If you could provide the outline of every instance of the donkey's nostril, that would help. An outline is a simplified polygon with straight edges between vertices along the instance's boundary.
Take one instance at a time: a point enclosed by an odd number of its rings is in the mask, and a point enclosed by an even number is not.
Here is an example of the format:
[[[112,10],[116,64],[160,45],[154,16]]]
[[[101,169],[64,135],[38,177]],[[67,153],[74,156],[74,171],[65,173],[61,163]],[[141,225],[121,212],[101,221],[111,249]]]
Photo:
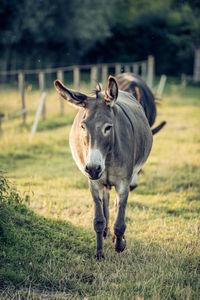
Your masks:
[[[92,167],[88,167],[86,164],[85,168],[85,172],[90,173],[100,173],[102,169],[101,166],[102,165],[99,165],[95,167],[96,166]]]
[[[86,165],[85,168],[85,172],[89,174],[90,179],[94,180],[98,179],[101,175],[100,175],[102,171],[102,169],[101,165],[97,165],[91,166]]]
[[[96,168],[97,172],[99,172],[101,171],[101,166],[100,165]]]
[[[85,170],[88,174],[90,170],[89,169],[87,165],[85,166]]]

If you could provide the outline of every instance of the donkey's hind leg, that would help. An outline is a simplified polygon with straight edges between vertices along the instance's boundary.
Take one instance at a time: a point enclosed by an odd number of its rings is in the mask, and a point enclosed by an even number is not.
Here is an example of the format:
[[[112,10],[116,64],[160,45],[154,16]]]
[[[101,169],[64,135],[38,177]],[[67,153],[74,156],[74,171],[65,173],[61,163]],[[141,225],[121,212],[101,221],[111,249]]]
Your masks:
[[[104,189],[103,198],[103,209],[104,215],[106,222],[105,229],[104,227],[103,237],[106,238],[109,234],[109,226],[108,228],[109,220],[109,197],[110,197],[109,193],[109,189],[105,187]]]
[[[128,185],[120,186],[116,187],[116,189],[117,195],[115,209],[116,207],[116,217],[114,227],[114,233],[113,242],[115,242],[115,250],[118,252],[123,252],[126,246],[126,242],[125,238],[124,233],[126,229],[125,218],[125,213],[126,207],[129,191],[129,185],[127,184]]]

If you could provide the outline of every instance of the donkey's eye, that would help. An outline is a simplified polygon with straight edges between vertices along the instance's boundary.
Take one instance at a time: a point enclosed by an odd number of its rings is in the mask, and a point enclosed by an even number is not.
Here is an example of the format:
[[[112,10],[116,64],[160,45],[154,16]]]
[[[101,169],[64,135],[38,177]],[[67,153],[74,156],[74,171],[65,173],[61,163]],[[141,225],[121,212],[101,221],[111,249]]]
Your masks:
[[[81,123],[81,127],[84,131],[86,128],[86,126],[84,122]]]
[[[103,131],[106,136],[111,130],[112,126],[110,123],[108,126],[107,124],[104,128],[104,131]]]

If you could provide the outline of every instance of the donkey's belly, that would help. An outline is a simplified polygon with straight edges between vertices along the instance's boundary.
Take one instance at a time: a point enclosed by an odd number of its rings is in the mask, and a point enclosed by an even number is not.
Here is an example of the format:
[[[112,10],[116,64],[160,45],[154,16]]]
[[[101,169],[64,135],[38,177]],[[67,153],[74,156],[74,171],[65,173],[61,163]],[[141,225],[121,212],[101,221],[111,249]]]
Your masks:
[[[130,184],[131,187],[136,187],[138,184],[138,174],[141,169],[142,165],[140,166],[139,166],[136,168],[135,168],[133,173],[132,176]]]

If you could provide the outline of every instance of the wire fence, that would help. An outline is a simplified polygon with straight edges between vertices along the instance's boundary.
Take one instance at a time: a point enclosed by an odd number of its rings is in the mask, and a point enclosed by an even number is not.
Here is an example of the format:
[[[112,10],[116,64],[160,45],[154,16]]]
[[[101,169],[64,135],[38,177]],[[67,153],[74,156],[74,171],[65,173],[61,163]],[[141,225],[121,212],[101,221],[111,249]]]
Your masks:
[[[21,116],[24,123],[26,122],[27,114],[38,101],[38,99],[29,105],[27,105],[27,91],[30,87],[40,91],[41,95],[50,88],[53,88],[53,82],[55,79],[59,79],[78,91],[84,83],[87,83],[90,89],[93,90],[98,82],[102,82],[104,89],[107,81],[108,75],[116,75],[125,72],[132,72],[141,76],[152,89],[154,81],[154,56],[148,56],[147,60],[143,61],[126,63],[116,63],[98,64],[80,65],[57,68],[49,68],[42,70],[38,69],[34,70],[20,70],[0,71],[0,88],[7,86],[18,90],[21,101],[21,109],[11,114],[5,115],[3,111],[0,110],[0,127],[2,121],[8,119],[19,116]],[[45,120],[47,112],[45,102],[48,100],[45,100],[42,111],[42,116]],[[64,115],[64,105],[62,101],[60,103],[60,114]]]

